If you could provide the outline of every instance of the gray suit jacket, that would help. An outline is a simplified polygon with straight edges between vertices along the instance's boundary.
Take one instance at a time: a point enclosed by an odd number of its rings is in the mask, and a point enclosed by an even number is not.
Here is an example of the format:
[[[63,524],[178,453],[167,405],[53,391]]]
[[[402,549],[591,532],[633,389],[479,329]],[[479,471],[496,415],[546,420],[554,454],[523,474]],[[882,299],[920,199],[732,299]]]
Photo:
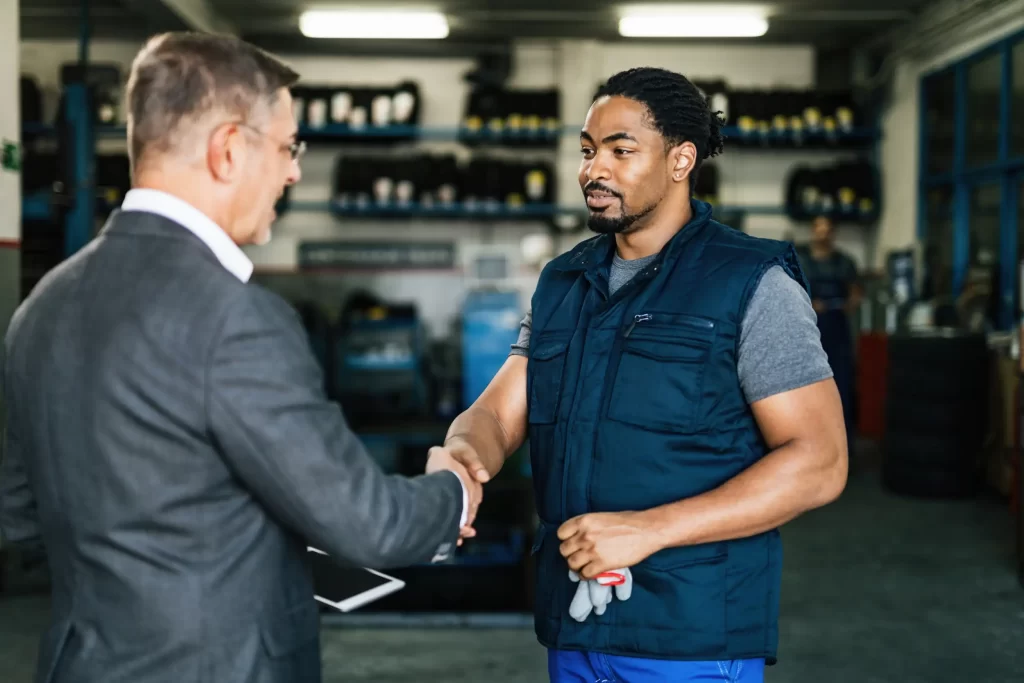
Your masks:
[[[255,284],[244,284],[223,268],[206,245],[181,226],[152,214],[123,212],[112,217],[100,237],[50,273],[15,314],[6,338],[5,385],[9,418],[0,482],[0,527],[8,543],[42,541],[49,559],[53,583],[52,623],[41,642],[36,681],[51,683],[295,683],[320,680],[319,615],[305,558],[307,543],[356,565],[383,568],[429,562],[450,551],[457,539],[464,495],[458,478],[449,471],[410,479],[384,475],[322,392],[321,374],[299,319],[287,303]]]

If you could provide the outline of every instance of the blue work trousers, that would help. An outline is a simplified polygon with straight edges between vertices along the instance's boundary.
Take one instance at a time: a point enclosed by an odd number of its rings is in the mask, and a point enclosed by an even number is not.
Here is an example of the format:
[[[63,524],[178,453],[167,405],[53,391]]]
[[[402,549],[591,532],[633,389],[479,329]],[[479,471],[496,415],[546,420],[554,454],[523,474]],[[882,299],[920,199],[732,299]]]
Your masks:
[[[764,683],[765,659],[753,659],[718,661],[677,661],[606,655],[601,653],[549,650],[548,657],[550,683],[682,683]]]

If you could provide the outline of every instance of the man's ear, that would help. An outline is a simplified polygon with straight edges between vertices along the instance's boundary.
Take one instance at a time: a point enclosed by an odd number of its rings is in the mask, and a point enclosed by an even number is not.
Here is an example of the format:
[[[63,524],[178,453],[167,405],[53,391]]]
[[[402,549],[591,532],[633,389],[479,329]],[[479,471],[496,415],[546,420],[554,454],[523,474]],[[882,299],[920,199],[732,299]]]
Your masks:
[[[242,138],[243,132],[234,124],[218,127],[210,137],[207,148],[207,160],[211,173],[218,181],[230,183],[235,177],[241,168],[245,142]]]
[[[689,176],[696,164],[697,151],[695,145],[691,142],[686,141],[670,149],[670,159],[672,163],[672,177],[675,182],[684,182]]]

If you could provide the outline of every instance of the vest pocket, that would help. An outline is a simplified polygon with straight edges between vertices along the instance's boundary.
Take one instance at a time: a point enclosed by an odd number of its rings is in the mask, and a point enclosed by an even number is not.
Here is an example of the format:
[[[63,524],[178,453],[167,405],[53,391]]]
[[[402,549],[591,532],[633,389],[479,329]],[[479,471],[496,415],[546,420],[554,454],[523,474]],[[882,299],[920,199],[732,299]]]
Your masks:
[[[529,424],[551,424],[555,422],[562,388],[562,380],[569,339],[566,335],[550,336],[544,335],[536,340],[532,340],[528,368],[529,396],[528,418]]]
[[[687,317],[684,322],[630,324],[627,328],[612,390],[608,413],[610,419],[648,429],[671,431],[694,431],[699,429],[702,418],[702,406],[704,368],[709,356],[715,333],[713,323]]]
[[[728,547],[723,543],[664,549],[630,569],[634,580],[632,595],[627,601],[614,603],[616,625],[678,634],[677,640],[687,656],[704,656],[711,658],[718,656],[727,645],[726,594],[726,574]]]

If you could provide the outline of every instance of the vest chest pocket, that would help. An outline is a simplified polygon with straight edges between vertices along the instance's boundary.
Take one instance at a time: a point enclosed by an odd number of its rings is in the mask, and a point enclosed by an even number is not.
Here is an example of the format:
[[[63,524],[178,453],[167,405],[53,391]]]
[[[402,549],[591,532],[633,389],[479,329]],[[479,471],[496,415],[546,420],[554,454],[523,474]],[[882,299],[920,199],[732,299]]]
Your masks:
[[[530,355],[528,367],[529,401],[528,418],[529,424],[550,424],[555,422],[562,390],[563,376],[570,337],[570,334],[545,334],[531,341]]]
[[[716,332],[713,321],[693,316],[654,313],[647,315],[639,315],[627,325],[623,333],[621,353],[614,381],[607,415],[610,419],[653,430],[680,432],[697,431],[701,426],[705,367],[710,355]]]

